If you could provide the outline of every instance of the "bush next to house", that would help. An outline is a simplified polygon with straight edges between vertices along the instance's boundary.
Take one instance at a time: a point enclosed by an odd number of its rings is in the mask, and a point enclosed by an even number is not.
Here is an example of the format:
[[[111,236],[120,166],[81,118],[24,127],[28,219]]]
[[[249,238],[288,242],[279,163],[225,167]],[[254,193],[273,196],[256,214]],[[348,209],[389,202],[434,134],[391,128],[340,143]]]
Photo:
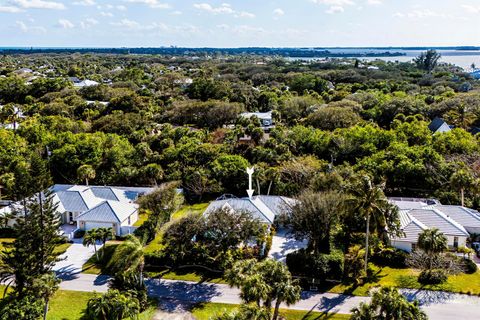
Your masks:
[[[448,280],[447,279],[448,277],[445,271],[441,269],[434,269],[430,270],[423,270],[420,274],[418,278],[419,283],[423,284],[424,285],[434,285],[443,283]]]
[[[329,254],[316,254],[310,253],[303,249],[298,250],[298,251],[288,254],[286,260],[287,265],[291,273],[297,276],[303,276],[322,279],[333,280],[339,280],[343,277],[344,263],[344,257],[341,251],[334,250]]]
[[[462,262],[463,269],[466,274],[473,274],[477,272],[478,268],[477,264],[473,261],[470,259],[464,259]]]
[[[374,252],[371,258],[371,261],[380,266],[386,266],[394,268],[407,268],[407,261],[408,255],[405,251],[394,248],[383,248],[378,251]]]

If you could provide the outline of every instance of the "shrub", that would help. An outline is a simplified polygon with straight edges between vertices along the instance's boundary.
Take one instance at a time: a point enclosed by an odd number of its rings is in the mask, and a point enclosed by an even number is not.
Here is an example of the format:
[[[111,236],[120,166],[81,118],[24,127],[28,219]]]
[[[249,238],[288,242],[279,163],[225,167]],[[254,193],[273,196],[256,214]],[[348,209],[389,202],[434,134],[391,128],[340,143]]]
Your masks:
[[[15,232],[16,231],[12,228],[6,227],[8,228],[0,228],[0,238],[14,238],[16,237]]]
[[[315,254],[307,252],[303,249],[298,250],[298,251],[288,254],[286,260],[287,265],[291,273],[295,275],[299,275],[316,278],[331,280],[339,280],[343,277],[344,262],[344,258],[341,251],[334,251],[329,254]]]
[[[77,238],[82,238],[85,234],[85,230],[76,229],[74,232],[74,238],[79,239]]]
[[[418,282],[424,285],[434,285],[443,283],[448,280],[447,279],[447,275],[445,271],[440,269],[435,269],[431,270],[423,270],[420,274],[418,278]]]
[[[407,267],[407,262],[408,254],[404,251],[394,248],[385,248],[374,253],[371,258],[371,261],[380,266],[386,266],[396,268],[403,268]]]
[[[473,273],[477,272],[478,268],[476,263],[470,259],[464,259],[462,265],[463,263],[463,268],[465,273],[469,274],[473,274]]]

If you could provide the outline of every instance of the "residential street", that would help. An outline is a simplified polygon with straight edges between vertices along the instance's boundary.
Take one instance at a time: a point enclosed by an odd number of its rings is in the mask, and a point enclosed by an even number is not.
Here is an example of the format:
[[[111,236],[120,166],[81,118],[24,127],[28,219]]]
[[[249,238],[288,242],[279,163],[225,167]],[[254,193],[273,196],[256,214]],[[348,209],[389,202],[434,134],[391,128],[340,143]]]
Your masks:
[[[237,304],[241,302],[238,289],[222,284],[203,283],[169,280],[148,279],[147,283],[149,295],[160,298],[164,307],[169,311],[181,310],[198,302],[209,302]],[[405,290],[401,292],[410,299],[417,299],[432,320],[442,320],[475,319],[480,315],[480,297],[441,292],[414,290]],[[370,298],[328,293],[317,293],[303,292],[301,301],[287,308],[299,310],[305,310],[322,311],[334,313],[349,313],[351,309],[362,302],[369,301]],[[64,290],[106,292],[108,288],[108,276],[100,276],[80,273],[74,275],[60,284],[60,288]]]

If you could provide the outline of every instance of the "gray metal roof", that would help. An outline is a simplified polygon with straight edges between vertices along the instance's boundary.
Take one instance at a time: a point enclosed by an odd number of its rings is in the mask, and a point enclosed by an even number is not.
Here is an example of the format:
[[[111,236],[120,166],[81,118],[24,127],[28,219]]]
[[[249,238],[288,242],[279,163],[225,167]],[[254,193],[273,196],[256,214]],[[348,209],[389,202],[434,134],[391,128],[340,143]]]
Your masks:
[[[76,220],[79,221],[107,222],[116,223],[120,223],[126,220],[130,216],[136,212],[138,207],[136,204],[130,203],[123,203],[116,201],[112,201],[108,200],[103,202],[91,209],[85,212],[78,216]]]
[[[466,228],[471,227],[476,228],[480,228],[480,217],[475,210],[469,209],[461,206],[449,205],[438,205],[432,207],[439,210]]]
[[[217,210],[222,209],[230,209],[234,211],[243,211],[248,212],[255,218],[265,223],[272,224],[274,221],[276,215],[280,214],[280,212],[275,212],[270,209],[262,200],[263,199],[258,196],[251,199],[247,198],[234,198],[221,200],[217,200],[210,203],[203,215],[207,215]],[[276,200],[271,200],[271,206],[275,201]]]
[[[453,236],[469,236],[468,232],[465,229],[462,225],[450,218],[446,215],[440,211],[436,209],[414,209],[407,212],[410,216],[416,219],[427,227],[430,228],[437,228],[446,235]]]
[[[295,200],[291,198],[280,196],[272,196],[261,195],[254,197],[260,199],[276,216],[280,214],[289,212],[291,209],[295,204],[296,200]]]

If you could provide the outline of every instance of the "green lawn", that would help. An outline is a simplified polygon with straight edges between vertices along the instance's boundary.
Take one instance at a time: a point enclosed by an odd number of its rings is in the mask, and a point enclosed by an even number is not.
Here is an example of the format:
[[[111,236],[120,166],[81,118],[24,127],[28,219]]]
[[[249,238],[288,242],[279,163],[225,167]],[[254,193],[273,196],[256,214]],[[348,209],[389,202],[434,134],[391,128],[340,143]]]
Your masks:
[[[55,252],[62,254],[73,244],[67,242],[67,243],[62,244],[58,245],[55,249]]]
[[[58,290],[51,300],[47,317],[48,320],[77,320],[81,319],[86,308],[89,299],[95,296],[95,292],[86,292],[74,291]],[[152,299],[147,310],[140,314],[138,318],[140,320],[151,320],[153,317],[157,308],[157,302]],[[0,290],[3,292],[4,287],[0,285]]]
[[[451,292],[460,293],[480,295],[480,271],[478,271],[474,274],[462,274],[449,276],[446,283],[439,285],[431,285],[423,286],[416,280],[419,273],[419,270],[407,269],[398,269],[386,267],[381,268],[373,266],[375,274],[370,282],[356,286],[352,285],[348,286],[341,284],[329,288],[325,288],[326,291],[337,293],[346,293],[354,295],[358,295],[367,296],[371,288],[382,286],[386,286],[402,288],[422,289],[431,290],[439,290]]]
[[[0,251],[2,251],[6,248],[5,247],[13,243],[15,239],[13,238],[0,238]],[[61,254],[62,253],[64,253],[71,245],[69,242],[58,245],[55,249],[55,251]]]
[[[176,280],[198,282],[221,283],[226,284],[225,280],[214,273],[201,273],[191,269],[167,270],[169,269],[160,269],[156,270],[147,270],[146,275],[151,278],[160,278],[172,280]]]
[[[139,227],[140,226],[148,219],[148,214],[144,213],[140,214],[139,215],[138,220],[135,222],[133,226]]]
[[[108,269],[107,271],[106,266],[110,260],[116,248],[120,242],[118,241],[108,241],[105,246],[98,250],[99,262],[94,254],[82,267],[82,272],[89,274],[108,274]]]
[[[238,308],[238,305],[229,304],[211,303],[204,304],[200,304],[194,307],[191,311],[197,320],[208,320],[215,316],[220,315],[224,313],[233,311]],[[280,314],[288,320],[310,320],[319,319],[344,320],[349,319],[350,315],[331,314],[327,314],[318,312],[314,312],[291,310],[287,310],[281,309]]]

